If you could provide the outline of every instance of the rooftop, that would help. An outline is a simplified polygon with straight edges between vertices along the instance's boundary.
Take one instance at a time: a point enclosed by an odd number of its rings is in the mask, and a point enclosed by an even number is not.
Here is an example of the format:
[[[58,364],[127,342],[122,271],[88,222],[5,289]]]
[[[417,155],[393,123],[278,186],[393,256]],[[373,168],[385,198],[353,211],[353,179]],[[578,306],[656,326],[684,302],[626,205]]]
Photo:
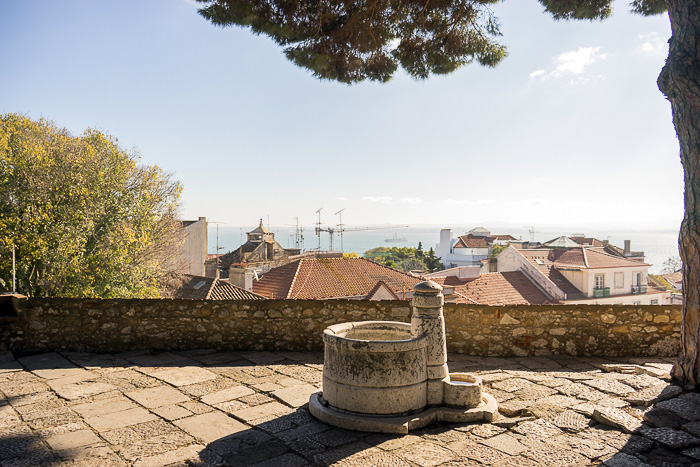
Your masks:
[[[363,258],[311,258],[297,260],[269,271],[253,284],[253,292],[271,298],[310,299],[353,297],[365,297],[372,291],[381,279],[394,292],[410,291],[422,279]]]
[[[222,352],[197,350],[180,352],[155,353],[132,351],[119,354],[96,354],[69,352],[14,357],[10,352],[0,352],[0,465],[135,465],[328,466],[450,466],[475,465],[520,466],[647,465],[697,465],[700,460],[700,396],[669,385],[665,379],[673,361],[669,359],[599,359],[564,357],[492,358],[450,355],[450,370],[479,373],[488,392],[499,400],[500,418],[487,424],[436,424],[404,436],[353,432],[329,426],[314,419],[305,407],[309,395],[321,385],[322,357],[321,353],[283,352]]]

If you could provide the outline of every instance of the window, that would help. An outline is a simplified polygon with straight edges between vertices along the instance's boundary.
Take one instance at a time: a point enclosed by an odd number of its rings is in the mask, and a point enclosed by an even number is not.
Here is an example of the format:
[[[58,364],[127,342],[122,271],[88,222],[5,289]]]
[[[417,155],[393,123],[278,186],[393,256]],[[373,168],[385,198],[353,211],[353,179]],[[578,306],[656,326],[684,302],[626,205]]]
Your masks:
[[[598,289],[603,288],[605,287],[604,274],[596,274],[595,277],[595,288]]]
[[[614,284],[616,289],[624,288],[624,273],[622,272],[615,272],[614,275]]]
[[[655,299],[651,300],[650,304],[653,305],[658,305],[659,303],[658,304],[658,299]]]

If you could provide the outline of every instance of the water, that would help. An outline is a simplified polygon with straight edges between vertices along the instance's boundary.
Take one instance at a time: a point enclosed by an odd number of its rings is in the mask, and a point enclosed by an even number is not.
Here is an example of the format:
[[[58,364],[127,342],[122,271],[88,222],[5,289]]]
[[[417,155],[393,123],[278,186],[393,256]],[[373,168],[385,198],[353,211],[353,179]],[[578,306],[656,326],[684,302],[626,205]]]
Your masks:
[[[425,252],[430,248],[435,249],[439,239],[439,233],[442,226],[433,226],[390,228],[377,230],[344,232],[342,240],[342,249],[346,252],[355,252],[362,256],[366,250],[378,247],[417,247],[420,241]],[[586,236],[610,241],[614,246],[624,247],[624,240],[631,240],[631,251],[644,251],[645,261],[652,265],[650,272],[656,274],[660,272],[664,262],[670,257],[679,257],[677,244],[678,232],[668,231],[651,232],[647,231],[582,231]],[[220,226],[218,239],[221,254],[234,250],[246,239],[245,233],[256,227],[226,227]],[[272,226],[271,230],[275,233],[275,239],[286,248],[295,248],[294,228]],[[544,242],[563,235],[572,236],[573,231],[548,229],[548,232],[535,232],[534,241]],[[516,238],[531,239],[531,235],[525,230],[503,228],[498,229],[493,228],[491,234],[509,234]],[[311,229],[304,230],[303,250],[318,249],[318,238]],[[216,228],[212,225],[209,229],[209,253],[216,253]],[[329,250],[329,233],[321,232],[321,250]],[[465,234],[472,227],[453,227],[453,236]],[[334,236],[334,250],[341,250],[341,239],[337,232]],[[399,242],[385,242],[385,239],[392,239],[395,233],[397,237],[407,240]]]

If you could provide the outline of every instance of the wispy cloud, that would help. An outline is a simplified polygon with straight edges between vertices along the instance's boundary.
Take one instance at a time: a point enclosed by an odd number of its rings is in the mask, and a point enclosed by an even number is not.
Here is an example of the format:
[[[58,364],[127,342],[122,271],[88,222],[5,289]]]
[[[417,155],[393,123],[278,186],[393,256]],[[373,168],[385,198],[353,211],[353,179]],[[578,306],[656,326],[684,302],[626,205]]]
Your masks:
[[[422,198],[418,197],[403,197],[398,200],[399,203],[408,204],[419,204],[423,202]]]
[[[442,202],[447,205],[466,205],[464,204],[471,205],[492,205],[497,204],[497,200],[485,199],[481,199],[477,200],[471,199],[446,199]]]
[[[539,69],[529,74],[530,79],[544,81],[550,79],[567,77],[574,78],[570,82],[574,83],[587,81],[591,78],[582,76],[593,63],[607,59],[607,53],[600,53],[600,47],[580,47],[579,49],[565,52],[553,58],[553,68],[549,71],[543,69]],[[601,74],[596,77],[602,77]]]
[[[655,32],[651,32],[647,34],[641,34],[638,36],[640,41],[642,42],[639,48],[642,52],[649,53],[659,53],[661,52],[666,53],[668,49],[668,44],[660,38],[659,34]]]
[[[390,196],[381,196],[377,197],[371,196],[366,196],[361,198],[363,199],[361,200],[376,203],[390,204],[393,202],[393,198]]]

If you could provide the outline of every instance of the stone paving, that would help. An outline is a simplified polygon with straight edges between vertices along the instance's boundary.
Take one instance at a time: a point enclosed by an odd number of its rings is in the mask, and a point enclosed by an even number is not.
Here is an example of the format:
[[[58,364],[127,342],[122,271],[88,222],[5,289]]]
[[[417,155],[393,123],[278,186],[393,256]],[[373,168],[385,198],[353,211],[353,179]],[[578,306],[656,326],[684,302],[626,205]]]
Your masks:
[[[572,466],[601,465],[619,467],[700,465],[700,393],[686,393],[668,383],[669,359],[496,358],[450,355],[450,370],[479,373],[486,389],[500,404],[500,418],[488,424],[438,424],[402,436],[354,432],[335,428],[315,420],[306,408],[309,395],[321,385],[323,355],[316,353],[268,352],[223,352],[197,351],[155,353],[134,351],[111,355],[68,352],[18,356],[0,351],[0,466],[98,465],[103,466],[301,466],[409,466],[416,467],[480,465],[513,466]]]

